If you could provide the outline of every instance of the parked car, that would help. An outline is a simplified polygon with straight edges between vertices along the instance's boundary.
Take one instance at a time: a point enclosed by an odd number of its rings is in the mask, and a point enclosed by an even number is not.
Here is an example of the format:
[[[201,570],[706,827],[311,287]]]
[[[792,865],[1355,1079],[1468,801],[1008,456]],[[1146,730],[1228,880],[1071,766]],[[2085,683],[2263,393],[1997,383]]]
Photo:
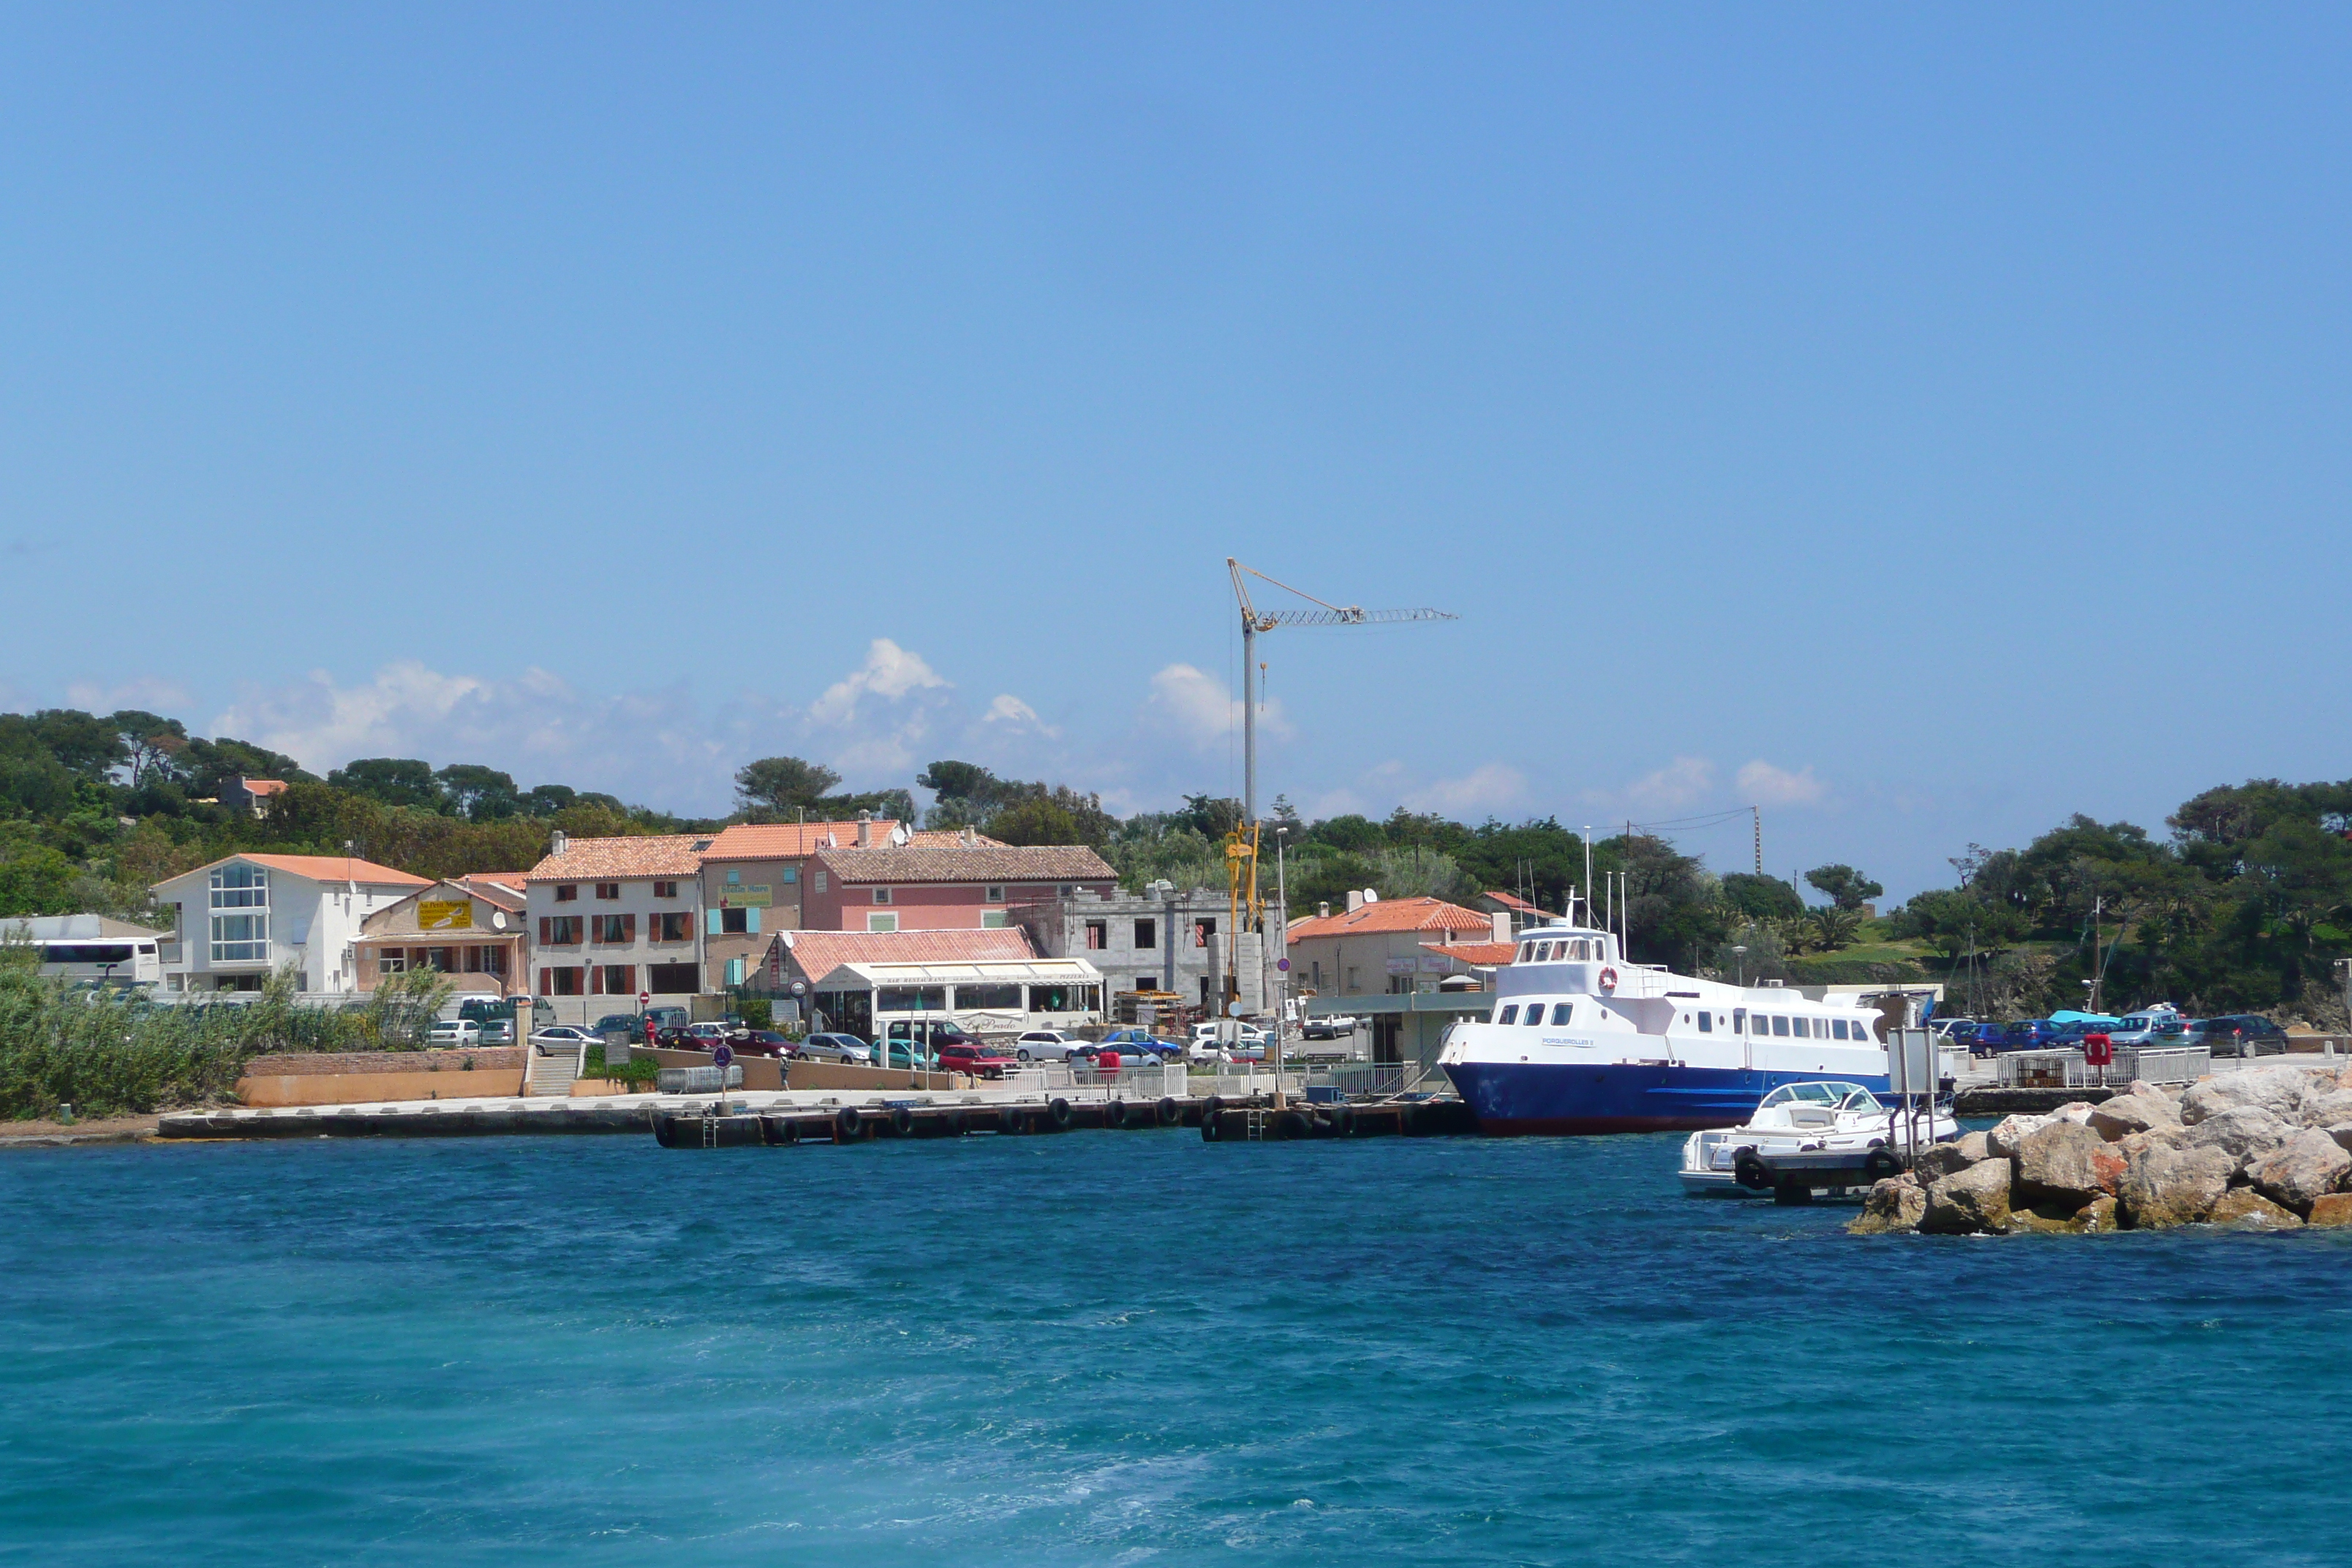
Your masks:
[[[1183,1043],[1154,1035],[1149,1030],[1135,1026],[1124,1026],[1108,1033],[1097,1044],[1097,1048],[1115,1048],[1123,1055],[1146,1053],[1163,1060],[1183,1055]]]
[[[2213,1056],[2247,1058],[2284,1053],[2288,1048],[2284,1030],[2273,1020],[2255,1015],[2235,1015],[2192,1021],[2185,1028],[2186,1043],[2205,1045]]]
[[[515,1037],[515,1024],[512,1018],[493,1018],[481,1021],[481,1040],[484,1045],[511,1045]]]
[[[480,1044],[482,1032],[479,1024],[471,1019],[460,1018],[436,1022],[430,1028],[427,1037],[427,1044],[439,1047],[457,1046],[477,1046]]]
[[[601,1039],[606,1034],[618,1032],[638,1037],[642,1037],[643,1022],[636,1014],[629,1013],[607,1015],[598,1019],[590,1028],[590,1032]]]
[[[1017,1037],[1013,1047],[1015,1058],[1021,1062],[1066,1060],[1085,1043],[1076,1037],[1059,1030],[1027,1030]]]
[[[969,1073],[978,1078],[1003,1079],[1007,1071],[1017,1065],[1017,1059],[998,1048],[964,1036],[957,1040],[941,1042],[937,1048],[937,1064],[942,1069]]]
[[[565,1025],[551,1025],[533,1030],[529,1037],[530,1043],[540,1055],[566,1055],[576,1053],[583,1046],[602,1043],[602,1037],[579,1026]]]
[[[682,1032],[685,1038],[713,1043],[730,1037],[736,1026],[724,1022],[706,1022],[688,1025]]]
[[[850,1035],[836,1033],[816,1033],[809,1036],[798,1043],[793,1054],[801,1059],[833,1062],[852,1065],[869,1065],[872,1060],[872,1052],[866,1043]]]
[[[2187,1045],[2186,1022],[2178,1012],[2169,1008],[2158,1008],[2126,1016],[2120,1020],[2118,1026],[2109,1031],[2112,1042],[2118,1047],[2161,1048]]]
[[[792,1055],[794,1043],[786,1036],[775,1031],[747,1029],[730,1033],[728,1042],[736,1056],[756,1056],[773,1058],[782,1058]]]
[[[1309,1016],[1303,1021],[1301,1027],[1301,1038],[1310,1040],[1328,1040],[1354,1034],[1357,1021],[1351,1016]]]

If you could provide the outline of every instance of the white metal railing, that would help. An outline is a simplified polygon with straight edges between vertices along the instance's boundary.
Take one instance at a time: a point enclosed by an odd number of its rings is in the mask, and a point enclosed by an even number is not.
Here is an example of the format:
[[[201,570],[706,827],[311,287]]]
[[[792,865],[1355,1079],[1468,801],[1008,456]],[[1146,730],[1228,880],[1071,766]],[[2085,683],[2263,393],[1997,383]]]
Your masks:
[[[2003,1087],[2089,1088],[2126,1085],[2137,1079],[2163,1084],[2191,1082],[2210,1071],[2210,1051],[2203,1047],[2148,1048],[2116,1047],[2113,1062],[2104,1067],[2090,1067],[2080,1048],[2008,1052],[2000,1057],[1998,1082]]]
[[[1181,1098],[1188,1093],[1186,1068],[1180,1063],[1123,1062],[1117,1073],[1104,1073],[1078,1058],[1067,1062],[1037,1063],[1007,1071],[1001,1086],[1026,1092],[1048,1093],[1062,1090],[1087,1089],[1102,1091],[1112,1098],[1155,1100],[1167,1097]],[[1001,1080],[982,1080],[985,1087],[996,1088]]]
[[[1350,1063],[1313,1069],[1307,1074],[1307,1090],[1333,1089],[1347,1099],[1381,1098],[1425,1092],[1448,1087],[1443,1073],[1416,1061],[1398,1063]]]
[[[1193,1073],[1187,1076],[1185,1090],[1194,1099],[1206,1099],[1213,1094],[1230,1100],[1273,1094],[1276,1089],[1276,1076],[1271,1071],[1256,1069],[1253,1064],[1239,1064],[1245,1070],[1236,1071],[1228,1068],[1213,1073]],[[1286,1070],[1280,1075],[1279,1087],[1286,1095],[1304,1095],[1307,1080],[1307,1073]]]
[[[665,1094],[719,1093],[722,1089],[720,1069],[715,1066],[658,1068],[656,1085],[658,1092]],[[740,1088],[743,1081],[743,1068],[740,1065],[730,1065],[725,1071],[724,1089]]]

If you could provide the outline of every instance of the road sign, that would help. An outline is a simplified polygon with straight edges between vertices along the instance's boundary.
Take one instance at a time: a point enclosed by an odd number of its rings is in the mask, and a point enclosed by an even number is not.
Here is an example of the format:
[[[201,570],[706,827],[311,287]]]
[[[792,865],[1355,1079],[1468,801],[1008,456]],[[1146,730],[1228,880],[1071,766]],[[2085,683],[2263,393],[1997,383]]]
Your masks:
[[[641,1007],[649,1004],[651,999],[650,993],[646,992],[639,992],[637,998],[638,1003]]]
[[[1277,970],[1286,973],[1291,968],[1291,961],[1286,957],[1277,961],[1276,966]]]
[[[722,1040],[716,1045],[713,1053],[713,1064],[722,1070],[730,1066],[734,1058],[734,1054],[730,1045]]]

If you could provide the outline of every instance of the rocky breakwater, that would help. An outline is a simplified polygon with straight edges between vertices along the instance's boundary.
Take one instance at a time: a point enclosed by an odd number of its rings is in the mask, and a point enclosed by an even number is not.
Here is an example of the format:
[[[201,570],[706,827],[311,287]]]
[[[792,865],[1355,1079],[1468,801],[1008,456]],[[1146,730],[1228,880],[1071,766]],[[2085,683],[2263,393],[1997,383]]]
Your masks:
[[[2099,1104],[2074,1103],[2043,1116],[2011,1116],[1987,1132],[1973,1132],[1927,1152],[1913,1170],[1874,1184],[1850,1231],[1860,1234],[1913,1231],[1930,1234],[2098,1231],[2212,1224],[2251,1229],[2352,1226],[2352,1074],[2282,1066],[2206,1078],[2182,1090],[2139,1083]]]

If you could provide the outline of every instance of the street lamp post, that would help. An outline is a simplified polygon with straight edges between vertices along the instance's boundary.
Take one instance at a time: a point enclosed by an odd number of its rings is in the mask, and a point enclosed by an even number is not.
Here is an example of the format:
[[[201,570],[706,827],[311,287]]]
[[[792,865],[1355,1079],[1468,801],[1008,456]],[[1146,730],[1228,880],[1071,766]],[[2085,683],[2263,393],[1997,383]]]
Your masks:
[[[1277,1110],[1286,1107],[1282,1074],[1284,1033],[1286,1022],[1288,995],[1286,950],[1281,956],[1277,970],[1277,995],[1273,1022],[1275,1092],[1274,1102]],[[1288,826],[1276,827],[1277,858],[1277,904],[1283,911],[1283,924],[1286,948],[1286,864],[1285,855]]]
[[[1748,949],[1744,944],[1735,944],[1733,950],[1737,957],[1738,968],[1738,982],[1740,988],[1745,989],[1744,966],[1744,955]]]

